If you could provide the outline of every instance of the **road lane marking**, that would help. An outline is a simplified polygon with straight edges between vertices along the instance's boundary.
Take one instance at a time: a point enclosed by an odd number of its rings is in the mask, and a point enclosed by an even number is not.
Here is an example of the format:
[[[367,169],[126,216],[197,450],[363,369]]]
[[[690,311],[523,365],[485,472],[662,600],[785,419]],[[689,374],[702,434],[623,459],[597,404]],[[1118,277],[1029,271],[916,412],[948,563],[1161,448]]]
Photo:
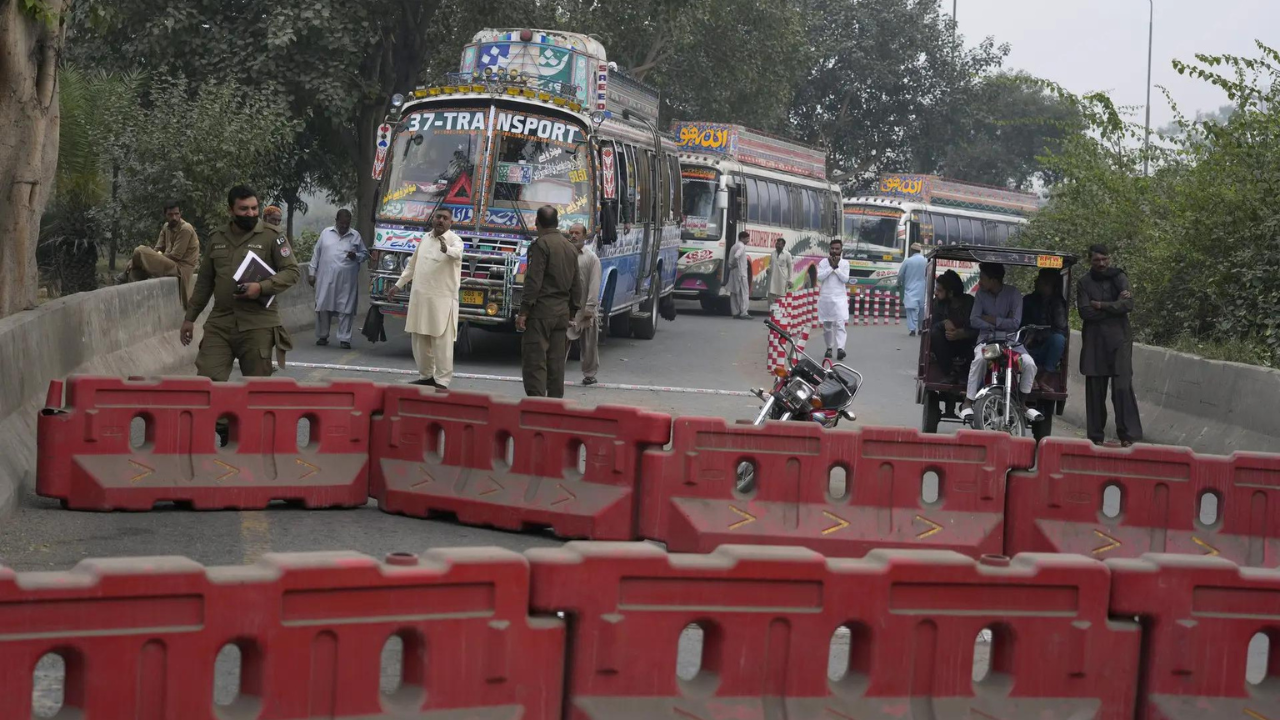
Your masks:
[[[240,511],[240,531],[243,554],[243,563],[252,564],[262,557],[265,553],[270,552],[270,534],[268,518],[268,513],[261,511]]]
[[[754,393],[744,391],[666,386],[607,383],[601,382],[591,387],[603,390],[618,390],[727,396],[738,397],[755,397]],[[403,369],[323,363],[311,363],[288,361],[286,368],[298,368],[315,370],[389,374],[418,377],[420,373],[415,369]],[[468,380],[523,383],[522,377],[484,374],[455,373],[454,378]],[[581,386],[581,383],[565,381],[566,387]],[[309,374],[309,377],[318,379],[324,375],[319,372]]]

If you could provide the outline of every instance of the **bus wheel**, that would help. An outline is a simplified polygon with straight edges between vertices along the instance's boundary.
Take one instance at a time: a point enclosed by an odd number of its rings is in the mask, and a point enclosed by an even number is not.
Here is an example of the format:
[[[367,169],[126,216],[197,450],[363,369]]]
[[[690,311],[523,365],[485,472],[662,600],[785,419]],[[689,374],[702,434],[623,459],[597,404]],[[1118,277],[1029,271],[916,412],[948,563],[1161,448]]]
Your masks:
[[[702,311],[707,314],[715,314],[717,311],[718,305],[714,296],[699,295],[699,300],[700,306]]]
[[[632,333],[637,339],[650,340],[655,337],[658,323],[658,296],[660,285],[660,272],[651,279],[648,297],[641,307],[642,317],[633,318],[631,324]],[[642,315],[647,312],[647,317]]]

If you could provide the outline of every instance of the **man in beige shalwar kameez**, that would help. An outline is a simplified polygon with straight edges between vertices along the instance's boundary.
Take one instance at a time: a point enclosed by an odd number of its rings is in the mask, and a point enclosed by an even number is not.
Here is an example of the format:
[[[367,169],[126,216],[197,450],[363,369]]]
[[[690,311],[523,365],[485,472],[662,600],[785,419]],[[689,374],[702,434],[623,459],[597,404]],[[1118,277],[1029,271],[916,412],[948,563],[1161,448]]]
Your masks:
[[[189,302],[194,288],[193,276],[200,260],[200,244],[195,229],[181,218],[181,209],[177,203],[170,203],[164,207],[166,222],[162,227],[155,247],[137,246],[129,263],[117,279],[118,283],[140,281],[152,278],[175,277],[179,279],[180,300],[185,308]]]
[[[447,388],[453,377],[453,349],[457,334],[463,243],[460,237],[451,232],[452,212],[443,208],[436,211],[433,217],[433,231],[421,240],[393,289],[388,288],[388,299],[399,289],[412,282],[405,330],[410,333],[413,354],[421,376],[414,384]]]

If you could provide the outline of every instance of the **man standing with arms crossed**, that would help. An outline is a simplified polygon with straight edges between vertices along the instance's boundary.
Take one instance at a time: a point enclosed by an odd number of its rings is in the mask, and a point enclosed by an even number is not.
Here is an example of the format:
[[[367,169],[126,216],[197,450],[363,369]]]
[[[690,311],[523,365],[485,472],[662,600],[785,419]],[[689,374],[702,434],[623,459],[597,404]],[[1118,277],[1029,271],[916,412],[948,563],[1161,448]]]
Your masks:
[[[387,288],[386,300],[392,302],[396,292],[412,282],[405,329],[410,334],[412,350],[421,378],[411,383],[447,389],[453,378],[453,352],[457,329],[463,246],[462,239],[451,231],[452,211],[442,207],[433,214],[433,231],[421,239],[397,282]]]
[[[522,374],[527,396],[560,398],[564,397],[564,374],[567,357],[567,335],[570,319],[577,314],[579,299],[582,295],[582,280],[578,271],[578,251],[558,230],[559,218],[557,209],[549,205],[539,208],[535,223],[538,236],[528,248],[528,263],[516,328],[524,333],[522,341]]]
[[[1128,447],[1142,440],[1143,431],[1132,381],[1132,335],[1128,316],[1135,307],[1127,276],[1122,269],[1112,267],[1108,247],[1094,244],[1089,250],[1091,270],[1078,280],[1078,312],[1083,322],[1080,370],[1086,381],[1086,404],[1087,436],[1096,445],[1101,445],[1105,439],[1107,386],[1111,384],[1111,396],[1117,434],[1122,446]]]
[[[597,384],[596,376],[599,368],[598,342],[599,324],[597,318],[602,269],[600,261],[591,248],[586,246],[586,229],[581,223],[576,223],[569,229],[569,239],[578,251],[578,271],[581,279],[582,295],[579,299],[579,308],[570,325],[567,335],[568,341],[580,340],[580,354],[584,378],[582,384],[588,386]]]

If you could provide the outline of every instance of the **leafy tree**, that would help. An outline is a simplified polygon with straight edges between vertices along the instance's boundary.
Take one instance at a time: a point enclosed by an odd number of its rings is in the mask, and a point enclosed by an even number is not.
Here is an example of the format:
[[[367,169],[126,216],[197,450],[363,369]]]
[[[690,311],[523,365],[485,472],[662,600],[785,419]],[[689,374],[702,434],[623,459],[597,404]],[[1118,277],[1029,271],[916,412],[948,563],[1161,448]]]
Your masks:
[[[34,306],[37,292],[36,251],[39,222],[51,192],[57,162],[59,125],[58,102],[58,73],[64,38],[66,0],[0,0],[0,317]]]
[[[739,123],[769,131],[786,131],[795,88],[809,59],[806,38],[808,21],[798,0],[705,0],[696,3],[671,0],[559,0],[556,16],[559,29],[592,34],[604,43],[610,59],[639,79],[662,90],[664,117]]]
[[[1273,365],[1280,361],[1280,104],[1280,54],[1259,42],[1260,58],[1199,55],[1196,63],[1174,62],[1178,71],[1225,89],[1235,108],[1227,119],[1178,120],[1180,131],[1153,148],[1154,175],[1142,178],[1142,127],[1127,121],[1105,96],[1096,95],[1076,100],[1090,132],[1067,138],[1061,151],[1045,159],[1062,180],[1054,186],[1049,206],[1032,221],[1023,237],[1028,244],[1083,251],[1093,242],[1107,243],[1130,274],[1138,303],[1133,325],[1142,340],[1159,344],[1181,344],[1188,341],[1247,347],[1249,359]]]
[[[983,75],[999,67],[1007,51],[989,39],[969,50],[961,47],[950,20],[942,18],[936,0],[806,0],[812,61],[797,91],[792,116],[794,127],[805,139],[829,148],[831,165],[849,172],[852,185],[867,184],[883,171],[934,171],[933,162],[921,166],[917,160],[930,160],[930,153],[917,154],[917,148],[926,138],[944,136],[943,130],[965,106],[965,94]]]
[[[1024,73],[995,73],[981,78],[975,85],[957,90],[955,96],[964,100],[955,104],[960,110],[945,113],[945,122],[929,122],[929,133],[922,136],[914,150],[913,168],[979,183],[1029,190],[1037,183],[1053,182],[1040,160],[1042,156],[1060,151],[1064,140],[1081,132],[1084,126],[1075,105],[1055,93],[1040,80]]]

